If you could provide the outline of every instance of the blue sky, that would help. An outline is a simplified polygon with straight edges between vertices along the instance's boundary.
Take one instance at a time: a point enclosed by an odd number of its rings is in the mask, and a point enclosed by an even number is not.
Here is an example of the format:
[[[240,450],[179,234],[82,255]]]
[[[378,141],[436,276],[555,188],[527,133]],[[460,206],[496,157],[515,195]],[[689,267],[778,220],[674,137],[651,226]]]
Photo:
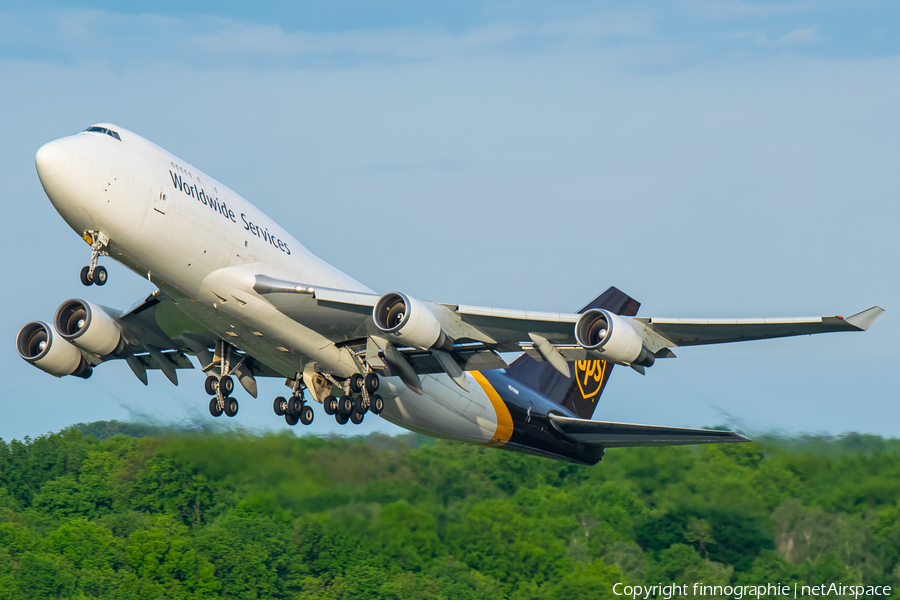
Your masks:
[[[17,358],[11,341],[23,322],[49,318],[59,303],[72,296],[122,308],[150,290],[148,283],[116,266],[106,288],[81,288],[76,275],[87,259],[87,249],[52,210],[34,173],[33,154],[42,143],[102,120],[117,123],[147,137],[229,185],[278,220],[314,252],[378,291],[402,290],[424,299],[545,310],[574,310],[612,284],[642,300],[644,315],[734,317],[847,314],[878,304],[889,310],[870,332],[680,350],[676,360],[660,361],[643,378],[627,369],[616,370],[597,414],[604,419],[692,426],[732,423],[751,431],[862,431],[899,436],[898,382],[890,339],[896,339],[898,185],[900,82],[899,6],[888,2],[693,2],[220,3],[30,3],[27,10],[0,9],[0,109],[6,117],[0,148],[7,233],[2,240],[7,262],[0,373],[7,386],[0,438],[34,435],[80,421],[138,416],[161,420],[207,419],[200,372],[182,373],[178,389],[154,373],[145,389],[122,363],[106,365],[88,381],[54,380]],[[263,383],[259,401],[243,396],[238,422],[251,427],[280,427],[268,400],[286,390],[276,381]],[[338,431],[321,412],[311,432]],[[373,417],[355,432],[391,428]]]

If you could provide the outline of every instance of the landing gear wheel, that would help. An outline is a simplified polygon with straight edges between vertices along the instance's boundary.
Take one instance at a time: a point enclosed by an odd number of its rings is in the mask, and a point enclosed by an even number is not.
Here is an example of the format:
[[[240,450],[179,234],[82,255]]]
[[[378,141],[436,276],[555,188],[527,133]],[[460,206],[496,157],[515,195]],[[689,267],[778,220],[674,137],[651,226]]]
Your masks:
[[[338,401],[338,413],[344,417],[349,417],[353,410],[354,406],[352,398],[348,395],[343,395]]]
[[[101,286],[105,285],[107,281],[108,277],[105,267],[101,266],[97,266],[94,271],[93,276],[93,281],[96,285]]]
[[[324,399],[323,406],[325,413],[330,416],[334,415],[336,411],[337,407],[337,400],[334,396],[330,395]]]
[[[353,412],[350,417],[350,421],[354,424],[357,425],[362,423],[365,415],[358,412],[354,411]]]
[[[369,407],[365,400],[362,396],[358,396],[354,401],[353,408],[353,412],[363,415],[369,410]]]
[[[81,269],[80,276],[81,281],[84,286],[89,286],[93,284],[93,282],[89,275],[90,271],[90,266],[86,266]]]
[[[305,405],[303,399],[297,396],[293,396],[287,401],[288,408],[287,412],[292,415],[298,417],[302,414],[303,409]]]
[[[239,407],[237,400],[231,397],[227,397],[229,398],[225,398],[224,405],[224,413],[229,417],[234,417],[238,413]]]
[[[204,389],[208,395],[215,395],[218,385],[218,379],[213,375],[209,375],[206,379],[204,383]]]
[[[357,373],[350,376],[349,383],[349,388],[351,395],[359,393],[361,391],[363,383],[364,383],[363,376]]]
[[[345,425],[348,421],[348,416],[343,415],[339,413],[334,414],[337,423],[341,425]]]
[[[298,422],[299,421],[298,417],[292,415],[288,413],[284,413],[284,418],[286,423],[291,426],[295,426]]]
[[[284,397],[279,396],[274,399],[273,406],[274,413],[278,416],[283,416],[288,413],[286,412],[287,403]]]
[[[375,415],[379,415],[383,410],[384,406],[384,402],[382,396],[375,394],[370,399],[370,409]]]
[[[229,395],[233,392],[234,388],[234,383],[233,379],[229,376],[225,376],[220,379],[218,384],[222,391],[225,396]]]
[[[367,391],[370,395],[375,393],[378,389],[380,385],[380,380],[378,376],[374,373],[370,373],[365,376],[364,384]]]
[[[219,417],[223,414],[223,410],[218,407],[218,398],[214,397],[209,401],[209,410],[210,414],[214,417]]]
[[[314,413],[312,408],[308,405],[304,405],[303,409],[301,410],[299,418],[300,422],[304,425],[310,425],[313,421],[314,417]]]

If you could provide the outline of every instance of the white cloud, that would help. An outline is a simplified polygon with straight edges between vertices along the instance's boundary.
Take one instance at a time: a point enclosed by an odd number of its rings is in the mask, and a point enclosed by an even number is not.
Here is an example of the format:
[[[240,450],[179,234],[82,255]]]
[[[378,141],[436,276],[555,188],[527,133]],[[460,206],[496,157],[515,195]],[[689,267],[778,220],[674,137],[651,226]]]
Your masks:
[[[764,33],[757,33],[752,36],[755,41],[759,46],[767,48],[773,48],[805,45],[815,43],[820,41],[817,27],[810,27],[802,29],[796,29],[775,37],[771,37]]]
[[[313,31],[212,15],[166,16],[147,14],[128,15],[111,12],[75,9],[48,11],[0,11],[0,57],[33,58],[59,63],[100,62],[119,68],[130,65],[175,62],[215,68],[239,65],[258,67],[288,66],[299,67],[437,60],[474,56],[615,48],[609,56],[625,68],[648,64],[667,64],[665,70],[704,61],[720,62],[722,55],[750,51],[774,54],[809,48],[810,53],[827,41],[819,33],[819,26],[797,28],[796,17],[813,11],[806,2],[777,3],[711,2],[693,0],[650,10],[645,4],[612,9],[592,5],[577,16],[562,10],[538,22],[510,14],[454,31],[443,27],[439,22],[420,26],[356,28]],[[748,24],[753,25],[734,32],[733,27]],[[771,31],[787,31],[773,37]]]
[[[718,20],[755,19],[769,17],[776,17],[813,12],[822,6],[822,2],[811,2],[807,0],[799,0],[780,2],[766,2],[739,0],[686,0],[682,5],[701,19]]]
[[[190,45],[210,57],[220,58],[243,57],[288,59],[319,55],[350,55],[369,58],[376,57],[419,60],[488,49],[510,43],[522,37],[524,33],[521,27],[499,24],[472,30],[460,35],[452,35],[437,29],[359,30],[333,33],[287,32],[276,26],[266,26],[231,22],[216,32],[195,35],[190,38]]]

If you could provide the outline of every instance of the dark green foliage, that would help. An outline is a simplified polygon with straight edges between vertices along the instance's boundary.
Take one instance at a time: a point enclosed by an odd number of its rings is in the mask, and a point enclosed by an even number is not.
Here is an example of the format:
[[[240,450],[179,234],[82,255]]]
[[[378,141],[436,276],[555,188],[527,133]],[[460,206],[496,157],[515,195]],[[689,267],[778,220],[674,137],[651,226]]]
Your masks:
[[[416,436],[323,439],[285,434],[253,435],[173,430],[112,422],[81,425],[33,440],[0,442],[0,600],[55,598],[236,598],[494,600],[614,598],[614,583],[651,584],[662,582],[724,584],[857,582],[897,586],[900,570],[900,444],[868,435],[833,439],[768,440],[757,444],[688,448],[612,450],[600,465],[589,467]]]

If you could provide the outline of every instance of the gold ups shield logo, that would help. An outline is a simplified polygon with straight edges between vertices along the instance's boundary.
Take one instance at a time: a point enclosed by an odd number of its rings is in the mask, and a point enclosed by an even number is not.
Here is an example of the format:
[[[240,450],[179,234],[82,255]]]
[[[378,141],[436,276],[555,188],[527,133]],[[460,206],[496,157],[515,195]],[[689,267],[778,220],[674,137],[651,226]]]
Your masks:
[[[600,360],[575,361],[575,374],[582,397],[594,401],[601,389],[607,365],[606,361]]]

